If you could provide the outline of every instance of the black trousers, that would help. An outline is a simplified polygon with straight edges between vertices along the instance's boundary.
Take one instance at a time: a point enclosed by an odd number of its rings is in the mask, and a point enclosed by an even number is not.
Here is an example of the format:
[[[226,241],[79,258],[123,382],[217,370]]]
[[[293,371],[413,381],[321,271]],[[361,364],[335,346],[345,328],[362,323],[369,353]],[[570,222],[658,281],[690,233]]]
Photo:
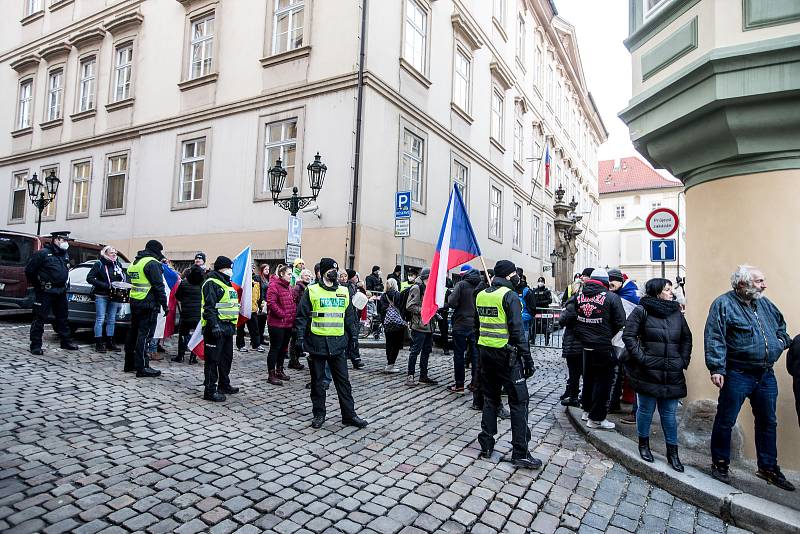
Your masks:
[[[249,319],[242,325],[237,328],[236,337],[236,344],[237,348],[241,348],[245,346],[245,341],[244,337],[245,333],[245,325],[249,334],[251,347],[255,349],[261,345],[261,335],[259,329],[257,314],[253,313]]]
[[[311,377],[311,397],[314,417],[326,415],[326,391],[324,382],[325,374],[325,364],[328,363],[339,400],[342,421],[352,420],[356,415],[353,396],[347,368],[347,361],[343,354],[326,356],[313,354],[308,358]]]
[[[140,371],[149,366],[149,362],[145,355],[148,342],[153,337],[158,319],[159,309],[148,305],[131,305],[131,325],[128,332],[125,344],[125,371],[131,371],[133,370]]]
[[[188,348],[188,342],[197,325],[199,320],[182,319],[179,328],[179,335],[178,356],[182,358]]]
[[[204,384],[207,392],[212,393],[218,389],[225,389],[231,387],[230,378],[230,374],[233,358],[233,335],[224,334],[218,338],[213,338],[204,333],[204,355],[205,359],[204,366],[205,380]]]
[[[266,328],[267,316],[268,315],[259,313],[257,316],[257,318],[259,329],[260,338],[259,339],[262,345],[266,343],[266,339],[265,334],[267,332]]]
[[[394,365],[396,361],[400,351],[403,348],[406,332],[405,328],[394,330],[385,330],[385,348],[388,365]]]
[[[482,367],[481,361],[480,352],[476,344],[476,348],[473,352],[473,358],[471,362],[471,372],[472,376],[471,380],[471,384],[473,388],[473,404],[483,409],[484,405],[483,379],[481,371]]]
[[[361,362],[359,343],[359,339],[357,335],[353,336],[348,336],[348,342],[346,351],[345,355],[354,365]]]
[[[614,367],[612,379],[612,386],[610,390],[610,394],[608,404],[609,411],[614,410],[619,410],[625,376],[624,365],[620,359]]]
[[[44,326],[51,311],[54,317],[52,323],[54,329],[61,339],[62,344],[71,341],[71,334],[68,323],[67,297],[66,292],[62,293],[49,293],[42,290],[36,290],[35,295],[35,300],[32,308],[33,318],[30,330],[30,349],[41,349]]]
[[[439,310],[440,314],[443,318],[437,320],[437,328],[440,334],[439,346],[444,350],[449,350],[449,333],[448,310]]]
[[[273,371],[277,368],[282,368],[284,364],[285,355],[290,342],[292,332],[292,328],[281,328],[268,326],[268,330],[270,342],[270,346],[267,358],[268,370]]]
[[[583,370],[583,357],[582,353],[577,355],[569,356],[565,357],[568,369],[568,378],[566,390],[570,399],[579,399],[580,391],[580,383]]]
[[[479,357],[481,362],[482,384],[484,399],[481,429],[478,440],[482,450],[493,450],[495,443],[494,437],[497,433],[497,422],[498,412],[501,406],[501,390],[505,387],[508,397],[511,419],[513,458],[525,458],[528,454],[528,444],[532,436],[527,423],[529,395],[521,361],[514,353],[506,349],[496,349],[479,346]]]
[[[608,412],[607,406],[617,363],[613,350],[609,349],[584,350],[583,355],[583,389],[581,401],[583,411],[588,412],[590,421],[599,422],[605,420]]]

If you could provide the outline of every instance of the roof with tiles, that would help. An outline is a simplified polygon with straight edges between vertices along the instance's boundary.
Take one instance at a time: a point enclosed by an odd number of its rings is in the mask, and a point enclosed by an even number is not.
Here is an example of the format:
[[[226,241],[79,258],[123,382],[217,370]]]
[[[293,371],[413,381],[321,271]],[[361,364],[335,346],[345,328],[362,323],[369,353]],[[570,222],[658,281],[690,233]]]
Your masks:
[[[605,194],[641,190],[681,187],[682,183],[678,180],[664,177],[643,161],[636,157],[628,157],[615,160],[604,160],[598,162],[599,194]]]

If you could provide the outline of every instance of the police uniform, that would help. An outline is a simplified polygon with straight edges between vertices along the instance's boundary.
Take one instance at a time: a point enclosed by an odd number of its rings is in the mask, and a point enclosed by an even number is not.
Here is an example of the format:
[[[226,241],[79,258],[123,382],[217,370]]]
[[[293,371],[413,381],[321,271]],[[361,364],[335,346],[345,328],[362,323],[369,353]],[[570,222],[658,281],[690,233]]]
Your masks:
[[[230,374],[233,357],[233,336],[235,335],[240,309],[238,294],[236,290],[231,284],[230,276],[220,271],[232,268],[232,260],[221,255],[214,263],[214,270],[210,272],[202,288],[202,312],[201,323],[204,339],[204,362],[205,381],[204,399],[219,402],[226,400],[225,394],[234,394],[239,392],[239,388],[231,387]]]
[[[297,344],[301,351],[308,354],[311,377],[311,397],[313,408],[312,428],[320,428],[325,420],[326,410],[325,406],[326,392],[324,382],[325,364],[328,363],[337,392],[343,424],[364,428],[368,423],[356,415],[345,355],[348,343],[347,335],[357,336],[357,326],[356,312],[350,302],[350,295],[348,289],[324,277],[329,271],[338,269],[336,262],[329,258],[323,258],[320,262],[321,283],[308,286],[303,294],[298,305],[296,324],[297,330]]]
[[[33,354],[42,354],[42,339],[45,323],[48,319],[51,311],[53,315],[53,328],[60,337],[61,341],[61,348],[69,350],[77,350],[78,346],[72,342],[70,329],[68,323],[67,295],[69,270],[70,266],[67,251],[58,247],[51,241],[39,251],[32,255],[26,266],[25,273],[27,280],[35,289],[35,298],[32,309],[33,317],[30,332],[30,349]],[[60,238],[71,242],[68,231],[50,233],[52,239]]]
[[[512,460],[516,466],[535,468],[541,466],[541,461],[530,456],[528,446],[531,436],[527,423],[529,396],[526,381],[533,373],[533,362],[522,323],[521,305],[511,282],[504,277],[516,272],[513,263],[503,259],[495,267],[495,276],[490,287],[477,294],[476,303],[479,337],[477,342],[480,360],[481,384],[484,396],[483,415],[478,440],[481,447],[481,457],[490,458],[494,448],[498,411],[501,405],[501,388],[506,390],[509,402],[513,445]]]
[[[136,372],[137,377],[154,377],[160,375],[160,371],[151,368],[146,353],[147,344],[154,335],[160,310],[167,311],[167,303],[161,262],[163,246],[158,241],[152,240],[146,244],[145,249],[139,252],[127,271],[132,287],[130,292],[131,322],[125,345],[125,372]]]

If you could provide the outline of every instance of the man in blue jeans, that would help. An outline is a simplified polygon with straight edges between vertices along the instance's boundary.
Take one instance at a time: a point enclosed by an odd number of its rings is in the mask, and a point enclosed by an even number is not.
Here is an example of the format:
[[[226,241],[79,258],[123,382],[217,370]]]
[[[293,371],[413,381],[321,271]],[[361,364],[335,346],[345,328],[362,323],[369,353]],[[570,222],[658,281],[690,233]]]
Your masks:
[[[480,272],[468,265],[461,267],[460,273],[463,278],[457,283],[447,299],[447,304],[453,311],[451,328],[453,337],[454,357],[454,375],[455,385],[447,387],[449,391],[456,393],[463,393],[465,389],[465,356],[472,363],[477,357],[475,322],[475,296],[478,288],[481,284],[481,277]]]
[[[791,342],[783,316],[774,304],[762,295],[767,287],[763,272],[753,267],[742,264],[731,277],[732,290],[717,298],[711,305],[705,328],[705,356],[712,383],[720,389],[717,411],[711,436],[712,476],[725,483],[730,483],[729,469],[731,432],[745,399],[749,397],[755,420],[755,440],[758,467],[757,476],[784,490],[793,491],[794,487],[785,477],[778,466],[776,439],[777,420],[776,416],[777,384],[772,367]]]

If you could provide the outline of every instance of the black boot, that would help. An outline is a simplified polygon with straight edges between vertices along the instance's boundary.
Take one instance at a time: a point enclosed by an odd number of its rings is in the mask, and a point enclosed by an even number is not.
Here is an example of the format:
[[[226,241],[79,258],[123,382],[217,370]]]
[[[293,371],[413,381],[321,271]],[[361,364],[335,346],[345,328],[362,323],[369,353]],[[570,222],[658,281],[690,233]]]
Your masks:
[[[121,352],[121,348],[114,344],[114,338],[112,337],[107,337],[105,338],[106,344],[106,350],[112,352]]]
[[[673,469],[679,472],[684,472],[684,467],[679,457],[678,452],[678,445],[672,445],[666,444],[667,454],[667,459],[669,463]]]
[[[204,400],[209,400],[213,402],[222,402],[226,400],[225,395],[218,391],[215,386],[207,386],[204,391]]]
[[[184,356],[182,355],[177,355],[170,360],[173,362],[183,362],[184,358]]]
[[[639,437],[639,445],[638,447],[640,455],[642,459],[648,462],[654,462],[654,458],[651,451],[649,441],[649,437],[644,437],[646,438]]]
[[[99,353],[107,353],[106,349],[104,341],[105,340],[101,337],[96,337],[95,340],[95,351]]]
[[[194,353],[191,353],[189,360],[189,364],[195,364],[199,361]]]

